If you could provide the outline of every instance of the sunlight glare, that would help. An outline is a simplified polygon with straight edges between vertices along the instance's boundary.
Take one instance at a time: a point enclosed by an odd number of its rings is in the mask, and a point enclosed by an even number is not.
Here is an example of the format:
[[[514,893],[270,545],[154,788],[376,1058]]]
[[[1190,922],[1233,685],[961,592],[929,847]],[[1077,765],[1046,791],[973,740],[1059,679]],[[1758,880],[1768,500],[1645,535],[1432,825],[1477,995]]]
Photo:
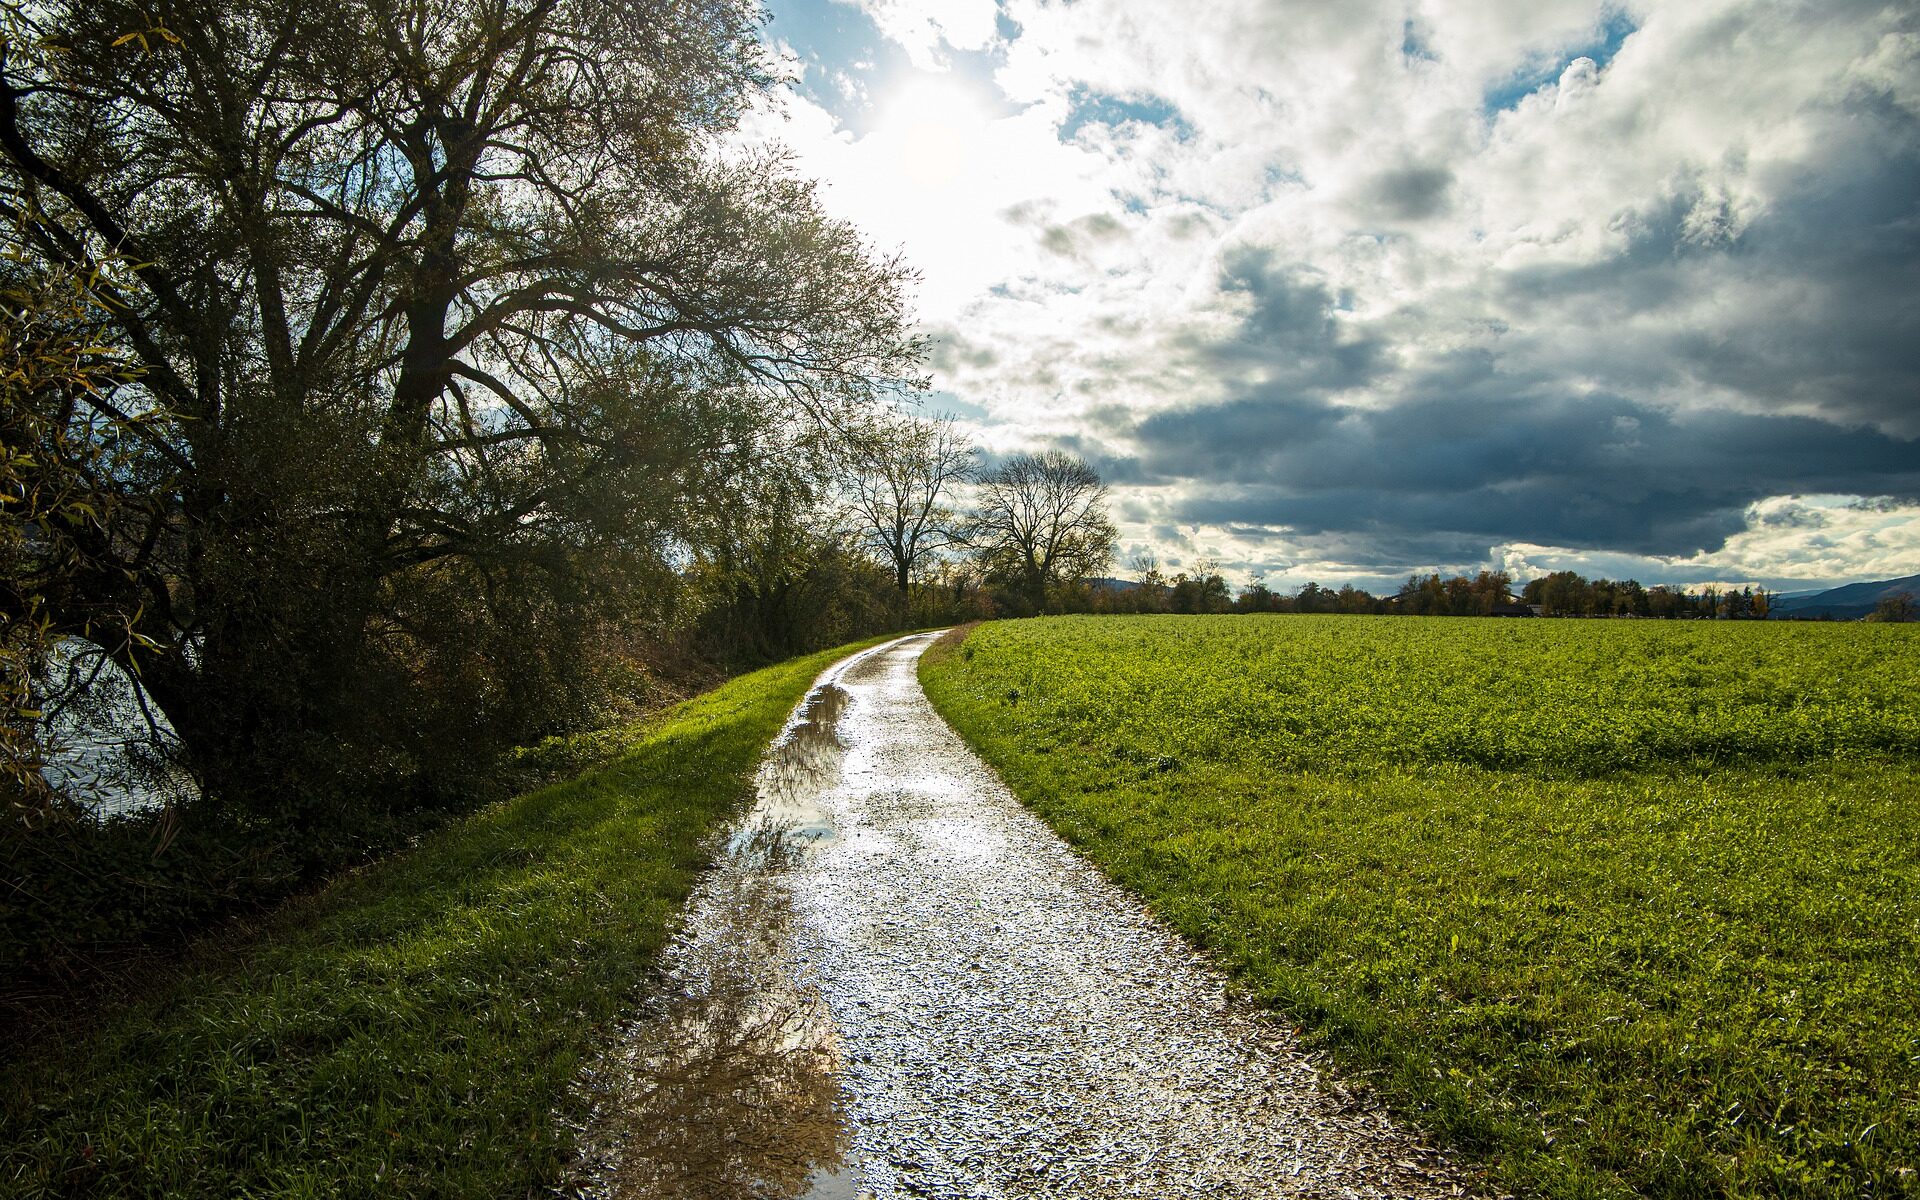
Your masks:
[[[919,189],[936,190],[952,186],[972,169],[987,132],[989,116],[979,97],[961,83],[952,79],[920,76],[892,91],[883,101],[882,134],[892,148],[894,160],[903,179]]]

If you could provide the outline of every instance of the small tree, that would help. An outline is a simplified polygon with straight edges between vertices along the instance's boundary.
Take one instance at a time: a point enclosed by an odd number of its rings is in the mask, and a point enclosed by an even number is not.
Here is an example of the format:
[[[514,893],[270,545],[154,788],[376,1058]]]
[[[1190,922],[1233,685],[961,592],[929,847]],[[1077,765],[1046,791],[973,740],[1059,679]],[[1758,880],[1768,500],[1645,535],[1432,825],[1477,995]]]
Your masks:
[[[1866,617],[1867,621],[1878,623],[1904,623],[1920,620],[1920,606],[1911,592],[1903,591],[1881,597],[1873,612]]]
[[[956,515],[949,503],[952,488],[972,476],[976,453],[952,416],[940,415],[929,418],[907,417],[887,428],[856,451],[856,473],[852,483],[852,515],[859,542],[891,569],[896,589],[905,596],[914,577],[925,569],[932,556],[960,541]]]
[[[1046,610],[1050,592],[1102,571],[1113,557],[1116,532],[1106,513],[1107,491],[1098,474],[1084,461],[1057,451],[1013,456],[981,477],[977,510],[969,524],[968,539],[978,553],[988,577],[1013,592],[1028,612]]]
[[[1172,586],[1170,599],[1171,611],[1178,613],[1215,613],[1228,611],[1231,606],[1231,596],[1224,577],[1219,574],[1217,561],[1204,559],[1194,564],[1191,573],[1183,572],[1176,576]]]

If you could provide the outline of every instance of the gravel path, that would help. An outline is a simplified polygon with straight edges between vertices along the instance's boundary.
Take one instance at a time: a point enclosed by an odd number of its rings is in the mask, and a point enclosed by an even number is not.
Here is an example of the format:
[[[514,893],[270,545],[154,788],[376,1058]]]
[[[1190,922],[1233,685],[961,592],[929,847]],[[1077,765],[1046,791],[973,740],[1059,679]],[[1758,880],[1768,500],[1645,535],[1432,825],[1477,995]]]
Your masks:
[[[584,1190],[629,1196],[907,1197],[1090,1197],[1455,1196],[1468,1190],[1467,1178],[1373,1110],[1329,1086],[1286,1028],[1231,997],[1217,971],[1080,858],[1022,805],[931,709],[914,673],[928,634],[859,654],[826,673],[762,769],[760,802],[692,903],[686,930],[668,956],[668,995],[630,1029],[618,1062],[599,1079],[603,1113]]]

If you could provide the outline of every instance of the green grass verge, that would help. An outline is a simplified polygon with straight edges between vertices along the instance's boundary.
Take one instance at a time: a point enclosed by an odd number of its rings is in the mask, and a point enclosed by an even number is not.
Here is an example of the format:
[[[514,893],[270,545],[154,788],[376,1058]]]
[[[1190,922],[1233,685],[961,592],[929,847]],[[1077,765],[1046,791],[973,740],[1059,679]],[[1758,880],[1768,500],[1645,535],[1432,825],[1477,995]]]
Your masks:
[[[572,1148],[556,1122],[577,1072],[635,1000],[707,853],[707,834],[741,807],[761,752],[815,676],[850,646],[751,673],[620,734],[591,739],[607,765],[455,822],[418,846],[281,909],[241,946],[215,950],[152,995],[7,1065],[0,1123],[0,1195],[509,1196],[548,1194]]]
[[[1920,629],[1900,627],[1493,621],[1348,617],[1149,617],[1000,622],[929,654],[921,675],[936,706],[1037,812],[1183,933],[1205,947],[1404,1114],[1485,1162],[1496,1181],[1523,1194],[1561,1197],[1858,1196],[1920,1193]]]

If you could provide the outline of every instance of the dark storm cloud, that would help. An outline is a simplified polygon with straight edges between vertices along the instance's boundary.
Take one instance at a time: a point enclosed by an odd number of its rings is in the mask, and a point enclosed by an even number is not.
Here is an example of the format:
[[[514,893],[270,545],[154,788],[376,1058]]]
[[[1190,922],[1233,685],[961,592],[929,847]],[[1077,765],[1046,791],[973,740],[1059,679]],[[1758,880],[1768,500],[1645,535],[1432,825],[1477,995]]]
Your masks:
[[[1804,417],[1708,412],[1674,414],[1613,395],[1563,396],[1535,394],[1428,395],[1379,411],[1343,408],[1325,400],[1256,393],[1222,406],[1156,415],[1139,426],[1141,477],[1192,482],[1175,516],[1193,523],[1284,525],[1301,535],[1362,534],[1393,556],[1419,549],[1404,561],[1439,561],[1464,549],[1477,559],[1494,543],[1518,542],[1675,556],[1716,549],[1745,525],[1744,508],[1755,500],[1790,492],[1860,492],[1920,498],[1920,442]]]
[[[1700,180],[1683,179],[1614,220],[1620,248],[1596,262],[1495,272],[1467,301],[1467,316],[1498,332],[1466,350],[1439,351],[1433,313],[1403,312],[1370,328],[1352,319],[1318,273],[1252,248],[1227,257],[1218,284],[1246,302],[1237,333],[1192,352],[1221,379],[1260,380],[1231,386],[1225,403],[1151,415],[1130,430],[1137,456],[1108,460],[1117,482],[1172,485],[1171,519],[1239,531],[1281,528],[1288,551],[1391,573],[1399,564],[1483,561],[1491,546],[1517,541],[1584,551],[1676,556],[1716,551],[1747,525],[1749,504],[1787,494],[1860,494],[1920,502],[1920,135],[1920,118],[1882,94],[1857,89],[1829,107],[1826,137],[1756,211]],[[1445,200],[1451,176],[1375,178],[1373,201],[1415,218]]]
[[[1451,208],[1451,192],[1454,182],[1453,172],[1445,167],[1421,165],[1405,165],[1376,174],[1361,191],[1360,199],[1366,214],[1394,221],[1419,221],[1442,215]]]
[[[1333,314],[1338,302],[1322,278],[1302,264],[1281,262],[1268,248],[1242,247],[1226,255],[1217,285],[1228,295],[1246,297],[1250,304],[1237,338],[1203,348],[1218,368],[1258,365],[1296,389],[1335,390],[1363,386],[1377,375],[1385,345],[1369,334],[1347,330]]]
[[[1754,223],[1741,239],[1750,254],[1762,260],[1789,293],[1800,288],[1807,302],[1778,311],[1759,308],[1743,312],[1725,339],[1676,344],[1681,359],[1704,377],[1754,396],[1813,402],[1837,415],[1905,426],[1908,432],[1920,431],[1920,261],[1920,122],[1902,111],[1896,116],[1881,111],[1875,116],[1857,112],[1836,123],[1824,145],[1825,159],[1804,175],[1792,195]],[[1862,127],[1877,124],[1877,135]]]
[[[1517,313],[1550,321],[1614,322],[1669,311],[1676,319],[1651,334],[1625,334],[1607,381],[1616,388],[1682,382],[1724,389],[1752,402],[1815,407],[1839,422],[1870,421],[1909,435],[1920,432],[1920,244],[1920,118],[1878,93],[1858,91],[1828,113],[1817,145],[1786,188],[1748,222],[1699,186],[1685,186],[1616,220],[1628,236],[1623,252],[1592,264],[1513,271],[1503,278],[1500,300]],[[1694,306],[1707,295],[1721,299],[1718,312],[1704,315]]]

